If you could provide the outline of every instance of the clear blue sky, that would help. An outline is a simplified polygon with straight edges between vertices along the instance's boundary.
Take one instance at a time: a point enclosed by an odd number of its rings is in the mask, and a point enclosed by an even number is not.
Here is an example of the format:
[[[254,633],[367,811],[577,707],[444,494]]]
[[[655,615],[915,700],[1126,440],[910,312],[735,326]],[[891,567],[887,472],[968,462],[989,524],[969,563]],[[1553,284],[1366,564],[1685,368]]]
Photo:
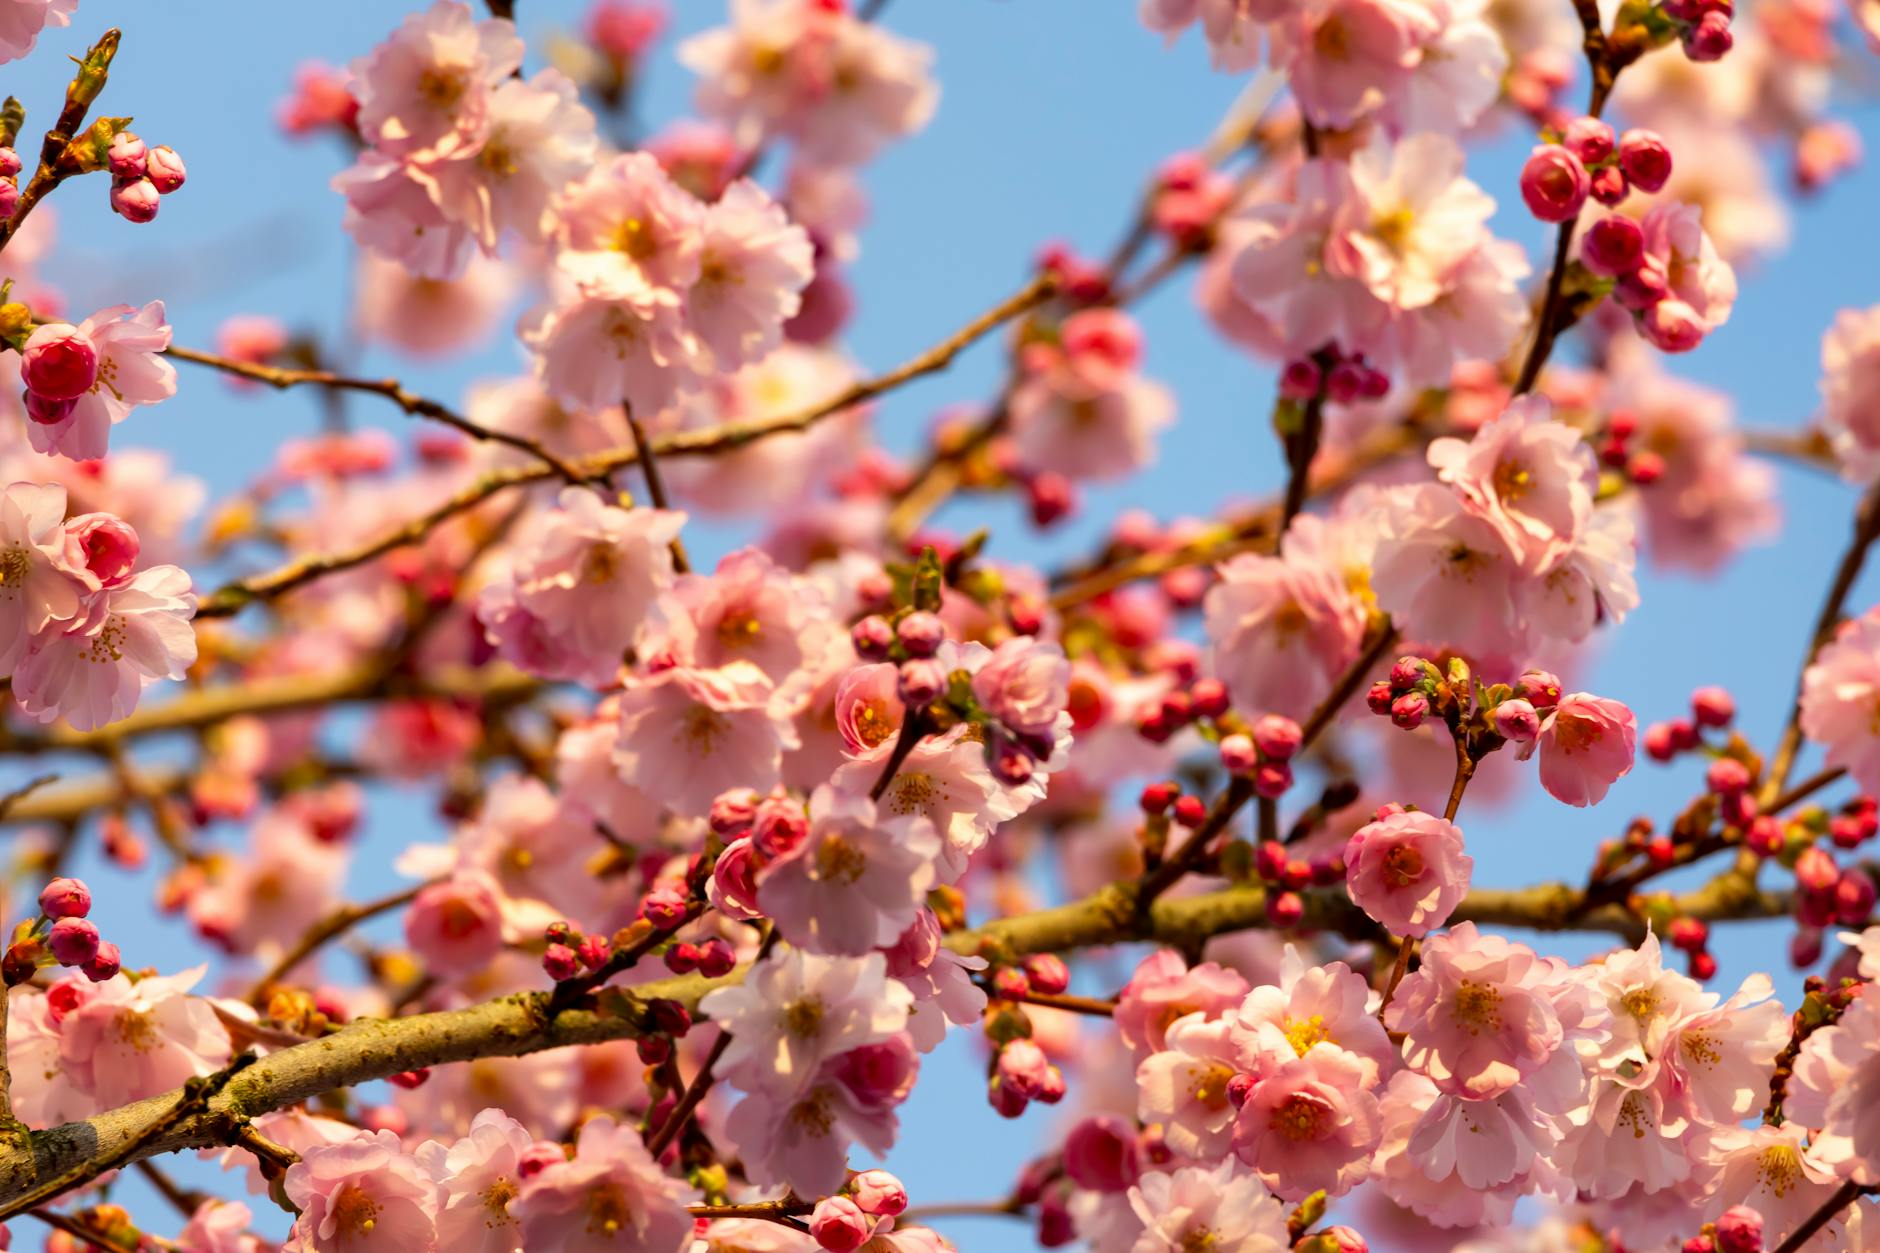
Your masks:
[[[1129,0],[894,0],[886,21],[935,47],[943,94],[934,123],[866,170],[872,213],[853,278],[861,310],[847,342],[865,369],[895,364],[1015,288],[1038,244],[1057,237],[1100,251],[1119,233],[1139,183],[1162,156],[1203,139],[1241,83],[1212,73],[1192,36],[1170,50],[1138,25]],[[343,323],[350,248],[328,180],[346,160],[335,143],[286,143],[273,128],[272,110],[302,59],[343,63],[366,49],[417,3],[82,0],[73,29],[50,32],[33,58],[7,67],[4,89],[28,102],[30,135],[46,123],[66,75],[64,60],[111,22],[126,32],[102,111],[135,115],[138,133],[184,154],[191,180],[152,226],[132,227],[107,213],[101,179],[68,186],[58,195],[61,247],[51,267],[80,315],[101,304],[165,298],[181,344],[207,346],[226,316],[256,311],[331,333]],[[1693,686],[1726,681],[1739,696],[1744,725],[1766,743],[1785,713],[1804,632],[1846,535],[1852,494],[1822,477],[1783,470],[1784,539],[1745,557],[1717,582],[1650,575],[1639,612],[1601,646],[1585,686],[1629,702],[1645,720],[1677,714]],[[1152,472],[1087,500],[1084,518],[1039,544],[1005,506],[985,515],[1000,551],[1041,560],[1082,550],[1118,505],[1142,505],[1166,516],[1273,489],[1282,478],[1267,419],[1270,374],[1224,347],[1194,311],[1187,283],[1172,284],[1141,308],[1150,372],[1176,389],[1181,411]],[[1869,167],[1796,212],[1792,247],[1772,263],[1747,273],[1731,324],[1677,369],[1733,393],[1746,425],[1795,427],[1815,409],[1818,338],[1838,308],[1880,302],[1880,264],[1871,233],[1880,175]],[[974,1042],[960,1039],[930,1063],[892,1160],[920,1202],[998,1197],[1050,1118],[1048,1110],[1007,1125],[985,1108]],[[1540,797],[1465,822],[1479,882],[1496,886],[1583,873],[1594,845],[1636,812],[1667,819],[1696,785],[1696,768],[1640,767],[1596,813],[1567,809]],[[119,427],[117,441],[163,447],[222,494],[263,468],[281,439],[314,430],[317,410],[310,395],[234,396],[216,380],[185,372],[178,398]],[[133,960],[173,968],[200,955],[183,924],[147,912],[148,886],[105,871],[96,875],[113,931]],[[985,397],[997,381],[996,354],[983,350],[881,404],[877,423],[891,447],[909,448],[938,406]],[[400,375],[417,390],[452,400],[468,381],[521,369],[521,351],[506,339],[472,359],[428,367],[375,351],[364,368]],[[423,806],[395,798],[377,813],[350,886],[362,897],[384,889],[387,856],[427,820]],[[666,44],[653,65],[641,116],[658,123],[685,110],[692,84]],[[1738,928],[1717,946],[1729,980],[1773,956],[1786,927]],[[948,1230],[975,1253],[1032,1247],[1025,1230],[978,1222]],[[1510,139],[1473,166],[1475,180],[1508,203],[1520,143]],[[524,35],[573,24],[583,6],[570,0],[519,0]],[[677,0],[677,28],[698,30],[723,14],[719,0]],[[1498,226],[1539,255],[1541,227],[1504,211]],[[396,413],[361,402],[356,419],[397,427]],[[1852,111],[1873,149],[1880,150],[1874,109]],[[1855,607],[1871,604],[1877,583],[1865,581]],[[167,1231],[155,1203],[132,1203]],[[1569,941],[1544,945],[1570,956],[1587,950]],[[20,1222],[16,1248],[39,1238]]]

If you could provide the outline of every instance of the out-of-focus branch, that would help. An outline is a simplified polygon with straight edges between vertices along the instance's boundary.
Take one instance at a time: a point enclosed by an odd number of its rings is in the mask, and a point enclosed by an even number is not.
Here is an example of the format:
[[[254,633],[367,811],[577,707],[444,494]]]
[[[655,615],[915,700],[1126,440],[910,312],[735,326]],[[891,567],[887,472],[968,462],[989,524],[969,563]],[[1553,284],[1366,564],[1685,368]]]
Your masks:
[[[270,987],[280,982],[302,962],[326,945],[360,923],[393,911],[411,903],[430,883],[421,883],[366,903],[342,905],[314,925],[251,986],[247,999],[252,1003],[259,1003]]]
[[[663,459],[728,453],[776,435],[801,431],[920,377],[946,369],[961,351],[996,328],[1050,298],[1056,283],[1048,277],[1038,279],[931,348],[886,373],[859,381],[817,404],[793,414],[655,437],[649,442],[654,455]],[[429,511],[355,547],[302,557],[272,571],[231,583],[201,600],[196,615],[198,619],[232,615],[255,601],[273,599],[332,572],[356,567],[422,538],[444,522],[507,489],[543,481],[552,473],[542,465],[487,472]],[[585,479],[596,479],[637,462],[639,453],[631,445],[598,453],[571,463]]]

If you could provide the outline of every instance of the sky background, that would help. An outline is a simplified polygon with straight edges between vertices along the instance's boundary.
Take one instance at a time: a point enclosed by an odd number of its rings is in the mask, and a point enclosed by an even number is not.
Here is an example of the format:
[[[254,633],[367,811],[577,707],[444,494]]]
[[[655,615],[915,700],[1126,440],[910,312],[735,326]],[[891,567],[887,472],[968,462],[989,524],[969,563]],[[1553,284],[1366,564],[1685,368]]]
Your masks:
[[[1128,0],[893,0],[887,24],[934,47],[943,96],[932,124],[866,169],[871,215],[851,277],[860,309],[846,342],[865,373],[898,364],[1018,287],[1039,244],[1057,238],[1099,254],[1121,233],[1142,178],[1167,154],[1202,142],[1244,81],[1212,73],[1193,36],[1170,48],[1138,25]],[[220,0],[83,0],[71,30],[49,32],[35,55],[0,71],[0,88],[28,103],[28,135],[44,129],[76,54],[109,23],[124,27],[124,42],[99,111],[131,115],[146,141],[174,145],[188,162],[189,182],[150,226],[134,227],[108,213],[103,179],[68,184],[55,198],[60,244],[46,270],[68,294],[74,319],[104,304],[164,298],[180,345],[212,348],[216,326],[235,313],[265,313],[330,336],[345,325],[353,253],[327,180],[347,162],[337,141],[287,142],[272,114],[302,60],[341,64],[365,51],[417,4],[343,0],[314,4]],[[1633,705],[1643,722],[1679,714],[1694,686],[1723,682],[1738,696],[1742,725],[1766,747],[1785,716],[1808,623],[1847,536],[1853,494],[1834,480],[1784,467],[1780,477],[1786,528],[1780,543],[1748,553],[1716,581],[1650,572],[1641,608],[1594,651],[1583,686]],[[975,506],[974,523],[994,527],[996,554],[1048,562],[1087,550],[1120,506],[1144,506],[1165,518],[1272,491],[1283,477],[1269,423],[1271,369],[1225,347],[1194,309],[1188,280],[1170,284],[1137,309],[1147,340],[1146,372],[1176,390],[1180,422],[1162,435],[1157,465],[1125,486],[1088,494],[1079,519],[1039,541],[1010,506]],[[1746,427],[1797,428],[1817,407],[1818,339],[1839,308],[1880,303],[1880,255],[1871,241],[1880,172],[1864,167],[1794,213],[1789,249],[1742,276],[1742,294],[1729,324],[1675,369],[1733,394]],[[978,1043],[962,1031],[927,1065],[891,1160],[919,1204],[999,1198],[1054,1117],[1040,1108],[1011,1125],[986,1108]],[[1501,886],[1583,875],[1594,847],[1638,812],[1666,821],[1699,785],[1697,764],[1641,765],[1596,812],[1564,808],[1534,790],[1520,804],[1462,814],[1479,885]],[[113,443],[163,448],[219,498],[261,472],[282,440],[318,429],[312,393],[238,394],[185,366],[178,397],[118,427]],[[151,913],[148,886],[83,855],[108,926],[131,964],[176,969],[204,956],[186,924]],[[996,349],[981,347],[945,373],[886,398],[876,424],[890,448],[912,449],[939,407],[989,396],[1001,371]],[[371,350],[361,369],[398,375],[414,390],[454,402],[468,382],[525,369],[521,348],[504,334],[475,355],[436,365]],[[390,854],[439,829],[423,804],[395,795],[374,808],[349,889],[361,900],[391,887]],[[1789,929],[1780,923],[1732,926],[1716,943],[1724,984],[1778,959]],[[693,79],[672,59],[670,36],[649,67],[640,115],[653,126],[687,111]],[[1506,203],[1526,139],[1512,134],[1472,159],[1471,177]],[[1028,1228],[994,1220],[942,1226],[974,1253],[1032,1248]],[[584,6],[566,0],[520,0],[519,25],[532,44],[551,28],[573,26]],[[687,33],[722,19],[721,0],[677,0],[674,30]],[[1544,234],[1514,203],[1495,226],[1539,256]],[[175,1230],[153,1199],[136,1187],[123,1196],[157,1231]],[[1880,150],[1880,114],[1864,104],[1840,108]],[[360,399],[354,421],[401,429],[397,411]],[[1598,941],[1548,937],[1543,949],[1580,957]],[[35,1247],[41,1233],[21,1221],[14,1247]],[[1869,606],[1880,583],[1866,579],[1850,607]]]

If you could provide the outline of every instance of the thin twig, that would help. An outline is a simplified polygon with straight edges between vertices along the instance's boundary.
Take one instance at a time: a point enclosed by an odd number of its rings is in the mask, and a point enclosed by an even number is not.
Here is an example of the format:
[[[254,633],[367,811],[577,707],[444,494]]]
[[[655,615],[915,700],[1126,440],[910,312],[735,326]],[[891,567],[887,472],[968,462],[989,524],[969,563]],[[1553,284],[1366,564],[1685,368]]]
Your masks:
[[[654,508],[664,511],[670,509],[670,503],[658,465],[658,457],[653,449],[642,424],[629,403],[623,401],[622,408]],[[674,567],[679,573],[688,573],[691,568],[688,556],[680,538],[676,534],[669,545]]]
[[[1856,1200],[1867,1189],[1850,1179],[1845,1182],[1785,1239],[1771,1253],[1797,1253],[1806,1242]]]
[[[250,1004],[260,1004],[272,987],[282,981],[293,969],[327,944],[363,922],[408,905],[434,881],[427,881],[362,904],[347,904],[336,909],[307,930],[295,945],[282,954],[249,989],[246,999]]]

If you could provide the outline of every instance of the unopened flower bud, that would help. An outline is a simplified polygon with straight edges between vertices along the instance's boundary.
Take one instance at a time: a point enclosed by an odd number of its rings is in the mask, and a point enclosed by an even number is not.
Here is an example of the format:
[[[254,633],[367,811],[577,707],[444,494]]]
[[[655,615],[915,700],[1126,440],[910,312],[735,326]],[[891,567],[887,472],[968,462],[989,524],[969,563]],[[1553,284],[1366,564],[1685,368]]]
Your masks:
[[[719,937],[712,937],[698,948],[698,971],[707,978],[720,978],[730,973],[736,964],[735,951],[727,941]]]
[[[1079,1122],[1066,1139],[1063,1152],[1065,1172],[1077,1186],[1097,1192],[1115,1194],[1125,1192],[1136,1184],[1142,1173],[1137,1134],[1133,1125],[1113,1115],[1095,1115]]]
[[[1514,685],[1516,695],[1528,701],[1538,710],[1550,709],[1558,704],[1561,694],[1561,680],[1555,675],[1547,671],[1530,670],[1522,674]]]
[[[1042,953],[1028,956],[1023,963],[1023,968],[1032,990],[1047,995],[1056,995],[1065,992],[1070,983],[1070,972],[1064,960],[1055,954]]]
[[[1299,358],[1287,363],[1282,371],[1279,382],[1279,391],[1283,397],[1297,401],[1307,401],[1317,396],[1323,383],[1323,374],[1318,364],[1308,358]]]
[[[1188,693],[1191,712],[1197,718],[1217,718],[1226,713],[1230,706],[1230,698],[1225,684],[1217,678],[1203,678],[1195,681],[1191,686]]]
[[[1694,62],[1705,63],[1720,60],[1733,48],[1734,40],[1729,17],[1718,11],[1707,12],[1683,37],[1683,46],[1688,57]]]
[[[558,983],[574,978],[581,973],[581,965],[575,950],[563,944],[550,944],[544,951],[542,960],[543,968],[552,980]]]
[[[688,903],[686,893],[677,887],[664,886],[655,888],[646,894],[639,906],[639,916],[652,923],[662,931],[675,929],[684,923],[688,915]]]
[[[23,168],[23,164],[15,149],[8,147],[0,147],[0,178],[10,179],[16,177]]]
[[[1392,701],[1390,716],[1394,724],[1403,729],[1412,730],[1420,726],[1429,709],[1428,701],[1420,692],[1408,692]]]
[[[1643,256],[1643,233],[1638,223],[1627,217],[1615,214],[1600,219],[1589,228],[1583,240],[1581,254],[1584,264],[1596,275],[1613,278],[1628,274],[1637,269]]]
[[[1277,929],[1288,929],[1297,926],[1304,916],[1305,908],[1303,899],[1297,892],[1286,891],[1268,895],[1265,905],[1265,913],[1269,925]]]
[[[1706,771],[1706,784],[1709,791],[1718,796],[1728,796],[1740,794],[1749,788],[1753,781],[1747,766],[1737,759],[1725,757],[1714,760]]]
[[[1562,144],[1586,165],[1591,166],[1604,160],[1612,154],[1616,145],[1615,133],[1610,125],[1595,117],[1582,116],[1569,123],[1563,133]]]
[[[96,348],[91,338],[69,323],[54,322],[42,325],[34,330],[22,349],[22,379],[29,392],[50,401],[74,400],[90,391],[96,380],[98,361]]]
[[[923,709],[930,705],[945,691],[947,680],[945,668],[931,658],[917,658],[902,663],[898,671],[897,690],[902,701],[910,709]]]
[[[1629,181],[1622,168],[1617,165],[1608,165],[1592,173],[1589,182],[1589,196],[1600,204],[1609,208],[1616,207],[1626,199],[1631,189]]]
[[[1759,1211],[1747,1206],[1739,1205],[1727,1208],[1715,1223],[1716,1239],[1719,1253],[1761,1253],[1763,1246],[1763,1218]]]
[[[910,657],[924,658],[933,656],[948,636],[944,622],[935,614],[923,611],[914,611],[901,618],[895,628],[898,639]]]
[[[161,145],[148,150],[145,160],[145,175],[159,193],[167,195],[179,189],[185,183],[186,173],[183,161],[173,148]]]
[[[1526,743],[1538,736],[1541,719],[1533,705],[1524,699],[1512,698],[1496,705],[1492,714],[1497,734],[1514,743]]]
[[[681,975],[690,973],[700,966],[700,951],[698,947],[688,942],[681,941],[670,945],[663,956],[664,965],[673,973]]]
[[[859,620],[851,629],[851,641],[858,656],[867,661],[879,662],[888,659],[895,636],[895,629],[886,619],[878,615],[869,615]]]
[[[1586,168],[1574,153],[1562,145],[1546,144],[1535,147],[1522,169],[1519,180],[1519,190],[1529,210],[1541,221],[1555,223],[1568,221],[1579,213],[1589,193],[1590,181]]]
[[[139,224],[151,222],[157,215],[160,205],[160,195],[154,183],[148,177],[114,182],[108,199],[113,211],[130,222]]]
[[[1282,761],[1266,761],[1257,766],[1252,775],[1254,791],[1261,799],[1276,800],[1291,788],[1294,778],[1290,763]]]
[[[1699,726],[1719,728],[1728,726],[1735,716],[1735,701],[1726,689],[1718,686],[1709,686],[1698,689],[1692,696],[1693,721]]]
[[[80,966],[92,960],[98,953],[101,941],[97,926],[88,919],[74,916],[61,917],[52,925],[47,940],[48,947],[59,964],[66,966]]]
[[[95,955],[81,966],[82,971],[92,982],[105,982],[119,973],[121,966],[121,955],[117,945],[109,941],[104,941],[99,944]]]
[[[1267,714],[1257,720],[1252,729],[1253,738],[1262,755],[1273,761],[1289,761],[1299,750],[1303,743],[1303,732],[1297,723],[1290,718],[1281,715]]]
[[[69,917],[83,918],[91,911],[92,899],[88,886],[81,879],[62,877],[50,881],[40,894],[38,901],[40,912],[45,916],[54,920]]]
[[[849,1181],[848,1192],[863,1213],[877,1217],[897,1217],[907,1209],[908,1198],[904,1185],[896,1176],[879,1168],[860,1171]]]
[[[1810,847],[1802,852],[1796,863],[1794,870],[1796,882],[1802,887],[1812,892],[1828,892],[1835,888],[1841,877],[1840,869],[1830,854],[1818,847]]]
[[[1260,763],[1260,756],[1253,740],[1245,735],[1236,734],[1223,737],[1218,746],[1222,767],[1232,774],[1248,774]]]
[[[810,1218],[810,1233],[821,1247],[834,1253],[851,1253],[871,1237],[873,1224],[857,1203],[849,1197],[838,1195],[824,1198],[816,1204]]]
[[[1362,367],[1350,361],[1342,361],[1333,367],[1326,379],[1325,388],[1327,396],[1337,404],[1350,404],[1362,398],[1365,390],[1365,373]]]
[[[1866,871],[1858,867],[1849,867],[1841,876],[1834,889],[1835,903],[1837,921],[1846,926],[1859,926],[1865,923],[1875,904],[1876,890],[1873,880]]]
[[[1158,815],[1164,813],[1181,794],[1178,784],[1165,780],[1146,785],[1140,794],[1138,803],[1146,813]]]
[[[1177,799],[1172,810],[1172,816],[1175,822],[1184,827],[1191,828],[1198,827],[1206,818],[1206,807],[1199,797],[1185,794]]]
[[[146,171],[147,146],[139,137],[128,131],[120,131],[113,138],[108,151],[107,160],[110,173],[116,178],[131,179],[143,177]]]
[[[1619,141],[1619,161],[1631,183],[1647,194],[1655,193],[1662,189],[1672,173],[1672,156],[1662,137],[1653,131],[1641,128],[1635,128],[1625,131]]]

